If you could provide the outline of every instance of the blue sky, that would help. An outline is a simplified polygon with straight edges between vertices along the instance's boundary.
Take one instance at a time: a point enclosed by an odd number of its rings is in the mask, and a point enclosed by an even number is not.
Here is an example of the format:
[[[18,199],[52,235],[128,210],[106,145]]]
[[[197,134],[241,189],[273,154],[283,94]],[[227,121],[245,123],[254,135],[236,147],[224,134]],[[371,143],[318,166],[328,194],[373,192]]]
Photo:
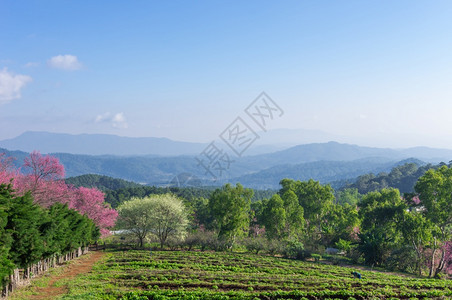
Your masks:
[[[271,123],[271,128],[298,128],[323,131],[343,137],[342,141],[375,146],[400,147],[419,145],[452,148],[452,1],[157,1],[0,1],[0,139],[10,138],[29,130],[71,133],[108,133],[126,136],[163,136],[178,140],[207,142],[216,138],[260,92],[265,91],[284,109],[285,115]]]

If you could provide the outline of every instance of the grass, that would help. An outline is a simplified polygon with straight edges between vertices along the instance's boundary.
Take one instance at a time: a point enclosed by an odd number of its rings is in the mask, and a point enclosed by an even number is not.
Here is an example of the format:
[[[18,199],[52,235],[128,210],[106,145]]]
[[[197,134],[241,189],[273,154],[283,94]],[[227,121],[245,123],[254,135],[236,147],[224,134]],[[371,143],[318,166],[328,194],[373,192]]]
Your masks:
[[[13,300],[28,300],[31,296],[36,294],[36,288],[42,288],[48,286],[50,281],[52,277],[60,275],[64,271],[64,267],[69,264],[73,262],[67,262],[61,266],[54,268],[49,269],[47,272],[32,280],[30,285],[16,290],[7,298]]]
[[[252,254],[240,253],[191,252],[185,251],[154,251],[151,260],[148,251],[129,251],[108,252],[101,262],[96,264],[91,272],[68,282],[69,293],[61,299],[239,299],[448,299],[452,298],[451,281],[401,276],[379,272],[359,270],[363,277],[360,281],[349,274],[355,269],[312,262],[305,262]]]

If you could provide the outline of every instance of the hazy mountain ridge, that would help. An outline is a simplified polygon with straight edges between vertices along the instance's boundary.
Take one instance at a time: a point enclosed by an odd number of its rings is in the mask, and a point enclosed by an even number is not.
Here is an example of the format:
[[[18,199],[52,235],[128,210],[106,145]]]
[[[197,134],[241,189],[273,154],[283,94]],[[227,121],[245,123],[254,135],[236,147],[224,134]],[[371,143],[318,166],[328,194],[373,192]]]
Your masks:
[[[167,138],[145,137],[124,137],[106,134],[83,134],[75,135],[59,133],[41,132],[25,132],[19,136],[11,139],[0,141],[0,147],[8,149],[30,152],[38,148],[43,153],[66,153],[88,155],[153,155],[172,156],[188,154],[196,154],[200,152],[205,148],[207,144],[176,141],[171,140]]]
[[[66,177],[77,176],[87,174],[96,174],[118,178],[143,184],[166,185],[177,175],[183,173],[189,173],[201,179],[205,185],[221,184],[228,181],[233,183],[240,182],[244,185],[256,188],[277,188],[280,180],[285,177],[303,180],[312,178],[323,183],[351,180],[363,174],[371,173],[387,172],[402,161],[410,157],[409,154],[417,154],[424,162],[434,158],[428,156],[442,156],[444,161],[449,161],[452,156],[452,150],[435,149],[422,147],[405,149],[372,148],[334,142],[299,145],[272,153],[241,157],[243,158],[232,157],[233,161],[230,166],[224,179],[213,183],[205,170],[198,163],[194,155],[165,156],[147,155],[124,156],[112,155],[86,155],[63,153],[56,153],[52,154],[60,159],[66,170]],[[8,155],[16,157],[15,165],[20,166],[27,153],[22,151],[6,151]]]
[[[354,181],[359,175],[370,173],[377,174],[383,172],[388,172],[395,167],[410,162],[414,162],[419,165],[425,165],[425,163],[416,159],[409,159],[397,161],[376,157],[378,158],[367,158],[350,161],[318,161],[291,165],[287,164],[283,165],[279,165],[251,174],[245,175],[234,179],[235,181],[240,182],[244,185],[262,189],[272,188],[273,189],[278,188],[280,179],[288,178],[305,181],[312,178],[319,181],[323,184],[340,181]]]
[[[111,190],[115,190],[129,188],[135,188],[143,186],[134,182],[123,180],[124,179],[115,178],[103,175],[91,174],[79,175],[81,176],[70,177],[65,179],[66,184],[71,185],[75,187],[97,188],[103,191]]]

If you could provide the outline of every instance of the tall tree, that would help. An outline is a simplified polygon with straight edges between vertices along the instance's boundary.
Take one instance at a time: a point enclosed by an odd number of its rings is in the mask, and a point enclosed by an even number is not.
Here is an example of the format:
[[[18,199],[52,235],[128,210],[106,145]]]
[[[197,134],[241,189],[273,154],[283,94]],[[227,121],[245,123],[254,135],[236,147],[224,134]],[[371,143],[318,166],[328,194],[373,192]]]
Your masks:
[[[430,262],[430,269],[429,276],[437,276],[446,266],[446,262],[449,260],[447,248],[445,245],[452,237],[452,170],[445,165],[436,170],[430,169],[419,179],[415,186],[415,190],[419,196],[420,204],[423,208],[423,213],[425,217],[434,227],[432,231],[433,238],[432,251]],[[435,261],[437,251],[440,251],[440,258],[438,262]]]
[[[39,229],[45,217],[45,213],[41,207],[34,203],[30,193],[26,193],[25,195],[16,197],[12,199],[8,214],[8,222],[5,229],[10,230],[13,242],[12,242],[11,248],[15,250],[11,252],[10,256],[12,261],[19,267],[26,267],[31,264],[36,262],[42,258],[43,250],[43,243],[40,230]]]
[[[188,224],[187,212],[182,200],[171,194],[166,194],[164,195],[158,195],[150,197],[154,200],[153,217],[155,224],[155,232],[160,242],[162,249],[168,238],[183,239],[185,236]]]
[[[80,187],[77,189],[71,189],[72,196],[69,205],[69,207],[74,209],[91,219],[98,226],[100,230],[103,235],[107,235],[110,231],[108,229],[113,227],[117,218],[118,214],[116,210],[112,209],[109,204],[104,201],[104,193],[95,188],[90,188]]]
[[[30,191],[33,198],[36,203],[44,207],[49,207],[55,203],[69,203],[71,195],[63,179],[64,175],[64,168],[57,158],[49,155],[42,155],[37,151],[33,151],[24,161],[24,163],[21,169],[22,173],[17,175],[14,182],[14,188],[22,195]]]
[[[290,239],[294,238],[299,239],[303,233],[303,230],[305,226],[304,211],[303,207],[299,203],[298,199],[296,195],[293,191],[289,190],[282,195],[282,198],[284,203],[284,207],[286,214],[286,221],[285,230],[288,238]]]
[[[415,251],[416,255],[416,267],[417,271],[420,276],[422,275],[422,268],[425,248],[431,244],[432,240],[432,224],[420,213],[415,210],[404,212],[403,218],[402,222],[398,223],[399,230],[402,232],[404,243],[409,246]]]
[[[358,212],[355,206],[350,205],[346,202],[343,206],[338,204],[330,206],[330,211],[326,215],[326,221],[322,224],[323,236],[325,246],[332,246],[341,239],[347,241],[351,241],[353,238],[354,228],[359,225],[359,221]]]
[[[401,198],[398,189],[383,189],[379,192],[371,192],[365,195],[359,205],[359,215],[361,219],[361,226],[360,243],[359,247],[365,257],[367,263],[372,264],[381,265],[385,260],[392,246],[398,243],[401,239],[401,234],[397,226],[398,223],[402,222],[405,211],[408,207]]]
[[[162,248],[169,237],[181,239],[185,235],[188,222],[187,215],[185,207],[180,199],[171,194],[165,194],[163,195],[153,195],[143,198],[134,198],[121,204],[118,208],[119,216],[118,224],[119,228],[127,230],[133,233],[137,238],[140,246],[142,247],[146,238],[151,234],[155,234],[159,240]]]
[[[331,206],[333,205],[334,195],[333,189],[328,185],[322,185],[317,181],[312,180],[306,181],[297,181],[289,179],[284,179],[280,181],[281,188],[279,194],[284,196],[287,192],[292,191],[296,196],[300,205],[303,209],[303,213],[307,226],[308,240],[313,246],[317,246],[322,239],[322,223],[324,223],[326,214]]]
[[[284,203],[279,195],[275,194],[270,198],[265,207],[263,213],[263,220],[264,222],[266,235],[270,238],[275,238],[279,239],[283,237],[284,232],[286,224],[286,212],[284,208]]]
[[[10,208],[12,200],[12,192],[11,185],[0,184],[0,289],[4,286],[6,278],[10,274],[14,267],[13,262],[9,258],[10,251],[12,242],[13,242],[11,234],[7,229],[8,221],[8,215]]]
[[[248,230],[249,224],[250,205],[253,192],[251,189],[245,189],[242,185],[238,184],[234,187],[229,184],[225,184],[221,189],[216,189],[212,194],[209,200],[209,209],[214,220],[212,226],[218,230],[219,237],[229,241],[232,246],[237,237],[245,235]]]

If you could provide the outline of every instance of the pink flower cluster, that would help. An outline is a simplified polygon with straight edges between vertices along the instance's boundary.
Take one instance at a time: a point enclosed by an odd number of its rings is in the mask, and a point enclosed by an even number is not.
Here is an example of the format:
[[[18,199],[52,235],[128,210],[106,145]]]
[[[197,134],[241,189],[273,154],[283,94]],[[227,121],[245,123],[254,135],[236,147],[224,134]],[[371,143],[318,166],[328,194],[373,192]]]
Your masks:
[[[7,184],[11,182],[17,194],[22,195],[27,192],[32,193],[35,203],[44,207],[48,207],[56,203],[62,203],[93,220],[100,229],[103,237],[109,234],[109,228],[113,227],[118,215],[117,211],[111,208],[108,204],[104,202],[104,193],[95,188],[88,188],[82,187],[76,188],[65,183],[63,179],[65,173],[64,168],[57,158],[47,155],[43,156],[38,151],[34,151],[24,161],[23,165],[19,170],[13,167],[11,158],[7,158],[2,152],[0,155],[0,184]]]

